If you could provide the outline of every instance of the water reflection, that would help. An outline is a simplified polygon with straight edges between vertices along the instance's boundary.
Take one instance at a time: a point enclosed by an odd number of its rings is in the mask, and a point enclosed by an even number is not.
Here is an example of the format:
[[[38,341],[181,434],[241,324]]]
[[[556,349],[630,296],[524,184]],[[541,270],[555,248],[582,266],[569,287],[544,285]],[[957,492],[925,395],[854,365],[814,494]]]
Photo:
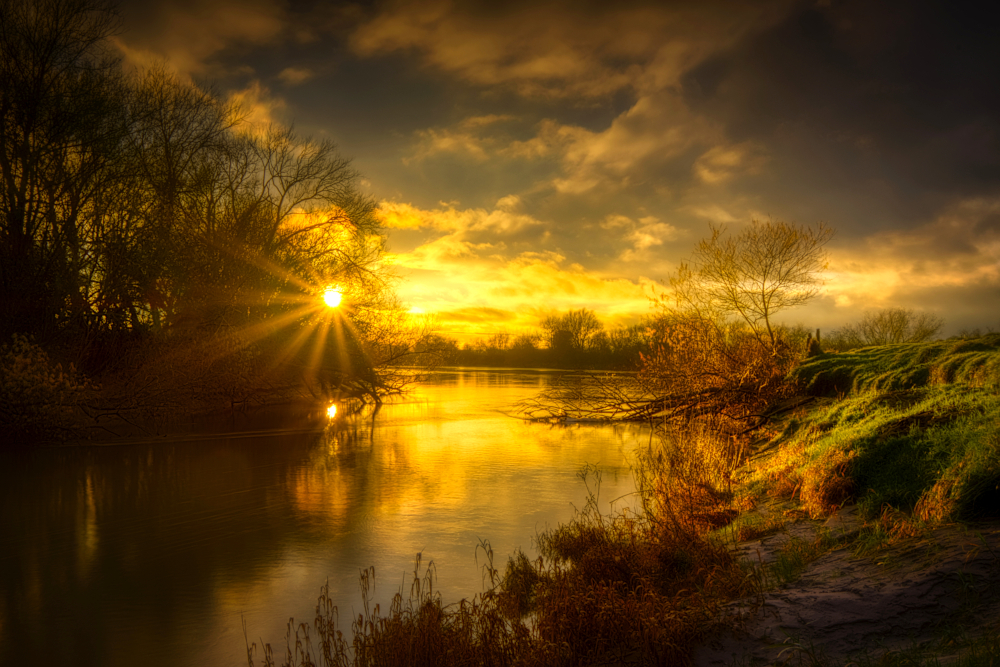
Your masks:
[[[243,618],[253,638],[281,641],[288,616],[311,620],[318,587],[327,581],[346,621],[359,606],[357,573],[373,564],[376,569],[376,602],[391,599],[418,551],[435,561],[446,600],[471,595],[481,589],[481,572],[475,561],[475,546],[489,538],[500,560],[520,545],[530,552],[535,532],[569,518],[586,496],[576,473],[585,462],[604,468],[604,499],[626,496],[632,487],[623,454],[646,437],[638,429],[602,427],[555,428],[512,420],[499,411],[536,392],[551,378],[545,374],[470,370],[441,372],[404,401],[384,407],[377,415],[341,415],[330,421],[324,407],[231,417],[230,432],[116,446],[53,449],[8,456],[0,464],[0,517],[5,530],[0,539],[0,663],[110,665],[243,664]]]

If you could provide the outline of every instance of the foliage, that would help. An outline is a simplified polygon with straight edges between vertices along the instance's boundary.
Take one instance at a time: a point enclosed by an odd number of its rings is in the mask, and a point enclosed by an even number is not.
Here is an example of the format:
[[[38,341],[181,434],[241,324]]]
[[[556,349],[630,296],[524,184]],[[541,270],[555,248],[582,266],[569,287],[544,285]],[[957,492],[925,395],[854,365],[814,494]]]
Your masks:
[[[906,343],[918,343],[931,340],[939,333],[944,323],[941,317],[904,308],[887,308],[877,311],[866,311],[859,321],[836,330],[826,338],[825,345],[829,350],[843,351],[871,345],[888,345]]]
[[[118,18],[111,4],[101,0],[4,0],[0,5],[0,146],[0,171],[3,183],[0,193],[0,333],[5,338],[17,331],[49,335],[67,314],[83,307],[76,290],[78,281],[86,275],[88,211],[100,196],[104,185],[118,173],[119,166],[113,159],[123,135],[123,79],[105,40],[117,30]]]
[[[65,371],[61,364],[53,364],[44,350],[23,336],[14,335],[11,343],[0,346],[0,429],[4,434],[3,442],[9,445],[22,444],[39,440],[60,439],[79,435],[82,412],[95,389],[71,364]]]
[[[582,309],[561,314],[552,313],[544,318],[541,329],[524,331],[516,335],[506,332],[499,332],[466,346],[450,356],[450,361],[456,365],[512,367],[634,370],[638,366],[641,354],[648,349],[647,325],[643,324],[605,328],[593,311]]]
[[[759,422],[769,404],[791,395],[795,388],[786,381],[786,376],[803,353],[804,343],[799,332],[776,327],[772,331],[776,343],[773,349],[761,346],[757,335],[744,323],[711,318],[697,312],[679,311],[664,306],[653,328],[657,335],[650,354],[644,356],[639,378],[646,391],[656,396],[661,416],[689,418],[710,415],[720,418],[716,423],[729,429],[745,429]]]
[[[156,404],[178,403],[187,395],[200,405],[234,403],[271,385],[287,384],[297,372],[304,384],[376,400],[405,386],[406,378],[393,370],[425,331],[409,322],[393,294],[393,277],[383,264],[384,242],[374,200],[359,190],[357,173],[331,142],[299,137],[291,128],[254,125],[240,108],[157,67],[133,73],[122,68],[109,39],[118,27],[116,9],[104,0],[2,0],[0,13],[0,173],[0,334],[28,333],[44,344],[76,345],[75,356],[89,376],[110,378],[105,399],[126,397],[126,386],[149,398]],[[144,362],[162,368],[183,359],[182,346],[206,355],[219,382],[196,370],[172,369],[153,377],[128,363]],[[346,297],[335,325],[320,316],[319,293],[336,284]],[[168,374],[181,384],[172,391],[162,381]],[[123,409],[104,400],[104,410]]]
[[[571,310],[561,315],[554,314],[542,319],[541,326],[549,348],[556,350],[582,350],[587,348],[594,337],[603,329],[603,325],[592,310],[585,309]]]
[[[647,326],[649,349],[641,354],[642,363],[636,382],[629,378],[612,378],[559,388],[523,407],[527,417],[535,419],[559,418],[688,420],[712,415],[714,426],[732,433],[748,431],[761,423],[768,405],[794,394],[795,386],[786,379],[789,372],[810,349],[805,331],[779,326],[771,320],[782,309],[802,304],[815,294],[819,271],[823,266],[822,246],[833,233],[821,225],[816,229],[778,222],[754,223],[734,238],[717,229],[697,247],[692,265],[682,264],[671,281],[669,290],[654,297],[655,314]]]

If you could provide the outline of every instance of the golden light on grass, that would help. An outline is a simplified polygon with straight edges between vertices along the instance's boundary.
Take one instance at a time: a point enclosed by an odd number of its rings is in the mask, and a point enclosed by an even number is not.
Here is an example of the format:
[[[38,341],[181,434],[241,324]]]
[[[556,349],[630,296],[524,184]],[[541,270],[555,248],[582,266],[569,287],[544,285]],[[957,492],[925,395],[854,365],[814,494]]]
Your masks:
[[[327,410],[327,414],[328,418],[332,419],[336,417],[337,413],[337,408],[336,404],[331,404]]]
[[[332,287],[327,287],[323,294],[323,300],[327,307],[332,308],[336,308],[341,304],[343,295],[339,288],[331,286]]]

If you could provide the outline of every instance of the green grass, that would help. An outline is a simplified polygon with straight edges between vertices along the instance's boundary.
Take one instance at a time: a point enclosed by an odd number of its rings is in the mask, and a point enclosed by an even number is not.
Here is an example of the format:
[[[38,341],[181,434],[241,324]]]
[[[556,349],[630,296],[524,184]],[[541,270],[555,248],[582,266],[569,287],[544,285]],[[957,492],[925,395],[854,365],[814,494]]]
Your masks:
[[[1000,334],[990,334],[974,339],[953,339],[924,343],[904,344],[863,348],[839,354],[824,354],[808,359],[792,373],[792,378],[798,381],[807,394],[817,396],[839,396],[872,392],[892,392],[912,389],[929,385],[962,384],[975,387],[996,388],[1000,385]]]
[[[785,543],[777,553],[774,561],[769,564],[770,574],[777,586],[792,582],[798,578],[810,563],[831,550],[836,543],[828,532],[822,532],[812,541],[799,538],[794,538]]]
[[[760,468],[756,483],[772,486],[784,474],[786,486],[798,491],[801,501],[814,515],[825,513],[846,502],[856,501],[866,517],[875,518],[888,508],[911,513],[920,520],[962,519],[995,514],[1000,500],[1000,337],[996,333],[976,339],[868,348],[845,354],[827,355],[804,362],[791,376],[807,391],[816,395],[838,394],[836,400],[823,399],[811,410],[793,416],[773,440],[773,453]]]

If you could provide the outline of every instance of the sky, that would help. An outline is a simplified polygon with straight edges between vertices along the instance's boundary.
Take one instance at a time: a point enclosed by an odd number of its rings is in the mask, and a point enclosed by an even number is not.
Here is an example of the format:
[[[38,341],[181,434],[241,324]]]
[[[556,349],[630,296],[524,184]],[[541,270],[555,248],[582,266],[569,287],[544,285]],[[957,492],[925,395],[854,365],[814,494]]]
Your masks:
[[[756,219],[833,227],[822,291],[809,305],[780,313],[780,321],[829,331],[857,319],[864,310],[903,306],[942,316],[947,336],[969,328],[1000,329],[1000,30],[991,16],[964,4],[910,1],[594,2],[400,0],[352,3],[267,0],[128,0],[121,5],[122,29],[115,40],[126,61],[141,67],[160,62],[180,75],[245,104],[255,119],[293,125],[301,135],[333,140],[362,175],[360,186],[379,201],[400,296],[413,311],[431,316],[443,334],[467,341],[476,335],[529,330],[550,312],[590,308],[609,326],[635,323],[651,313],[650,299],[715,225],[736,234]]]

